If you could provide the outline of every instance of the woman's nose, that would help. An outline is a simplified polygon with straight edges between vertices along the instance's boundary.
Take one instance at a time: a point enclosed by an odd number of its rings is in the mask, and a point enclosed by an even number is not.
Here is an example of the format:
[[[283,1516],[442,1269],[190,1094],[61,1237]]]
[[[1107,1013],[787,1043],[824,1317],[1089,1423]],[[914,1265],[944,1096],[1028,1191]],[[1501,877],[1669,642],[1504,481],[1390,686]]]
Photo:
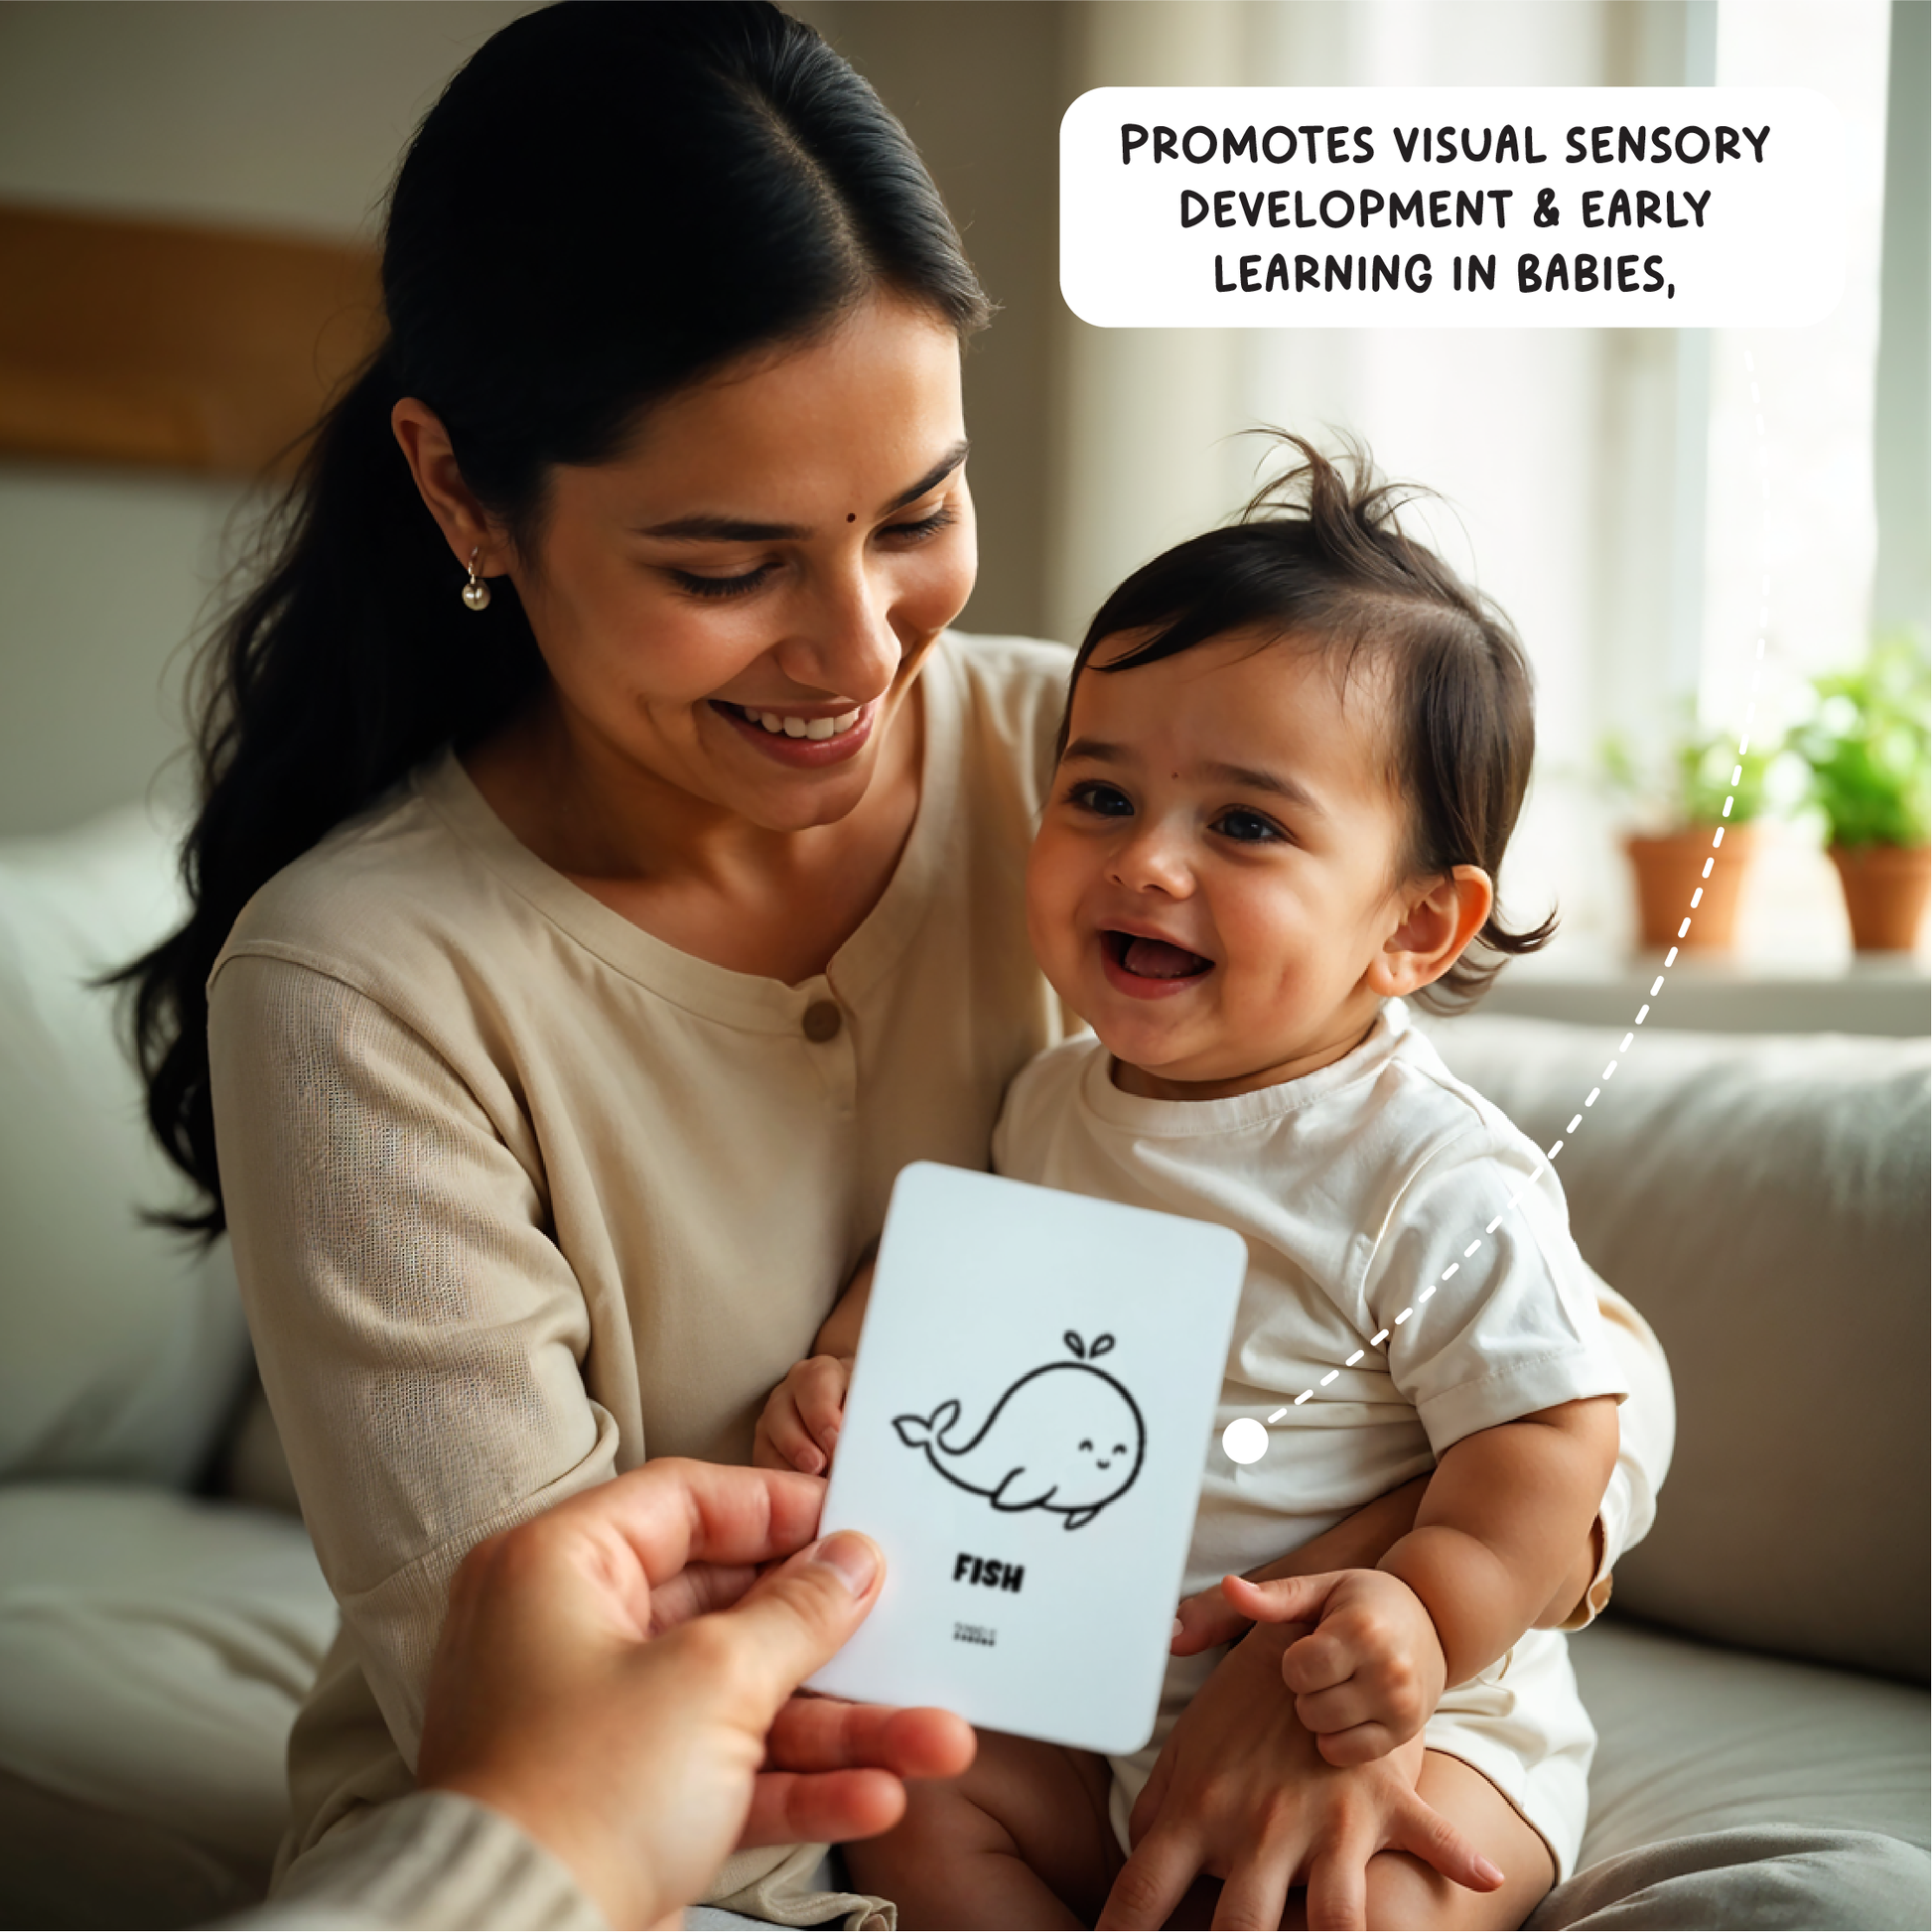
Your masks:
[[[883,694],[893,684],[903,646],[891,621],[891,601],[887,582],[862,561],[830,569],[813,585],[794,634],[779,651],[787,676],[830,695],[868,701]]]

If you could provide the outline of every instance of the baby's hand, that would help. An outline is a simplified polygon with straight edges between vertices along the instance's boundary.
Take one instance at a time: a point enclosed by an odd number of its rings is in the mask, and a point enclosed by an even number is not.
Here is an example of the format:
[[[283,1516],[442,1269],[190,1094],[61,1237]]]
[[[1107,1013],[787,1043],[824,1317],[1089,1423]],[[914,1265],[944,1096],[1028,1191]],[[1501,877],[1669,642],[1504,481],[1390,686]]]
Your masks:
[[[841,1426],[852,1364],[850,1359],[822,1353],[796,1363],[768,1399],[756,1430],[752,1461],[755,1466],[797,1470],[813,1476],[828,1471]]]
[[[1441,1641],[1426,1607],[1404,1582],[1382,1571],[1355,1569],[1257,1585],[1230,1575],[1221,1586],[1230,1603],[1244,1616],[1265,1622],[1315,1622],[1315,1628],[1285,1651],[1280,1666],[1302,1724],[1317,1736],[1321,1757],[1337,1768],[1361,1764],[1382,1756],[1417,1734],[1433,1714],[1445,1688],[1446,1666]]]

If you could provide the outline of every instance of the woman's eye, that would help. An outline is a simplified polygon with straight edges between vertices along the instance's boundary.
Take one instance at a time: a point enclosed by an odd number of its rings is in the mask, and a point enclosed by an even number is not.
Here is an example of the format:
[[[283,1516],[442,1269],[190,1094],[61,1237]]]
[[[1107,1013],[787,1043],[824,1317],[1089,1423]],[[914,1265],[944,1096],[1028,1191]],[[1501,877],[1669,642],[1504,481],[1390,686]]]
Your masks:
[[[1222,814],[1213,828],[1235,842],[1256,844],[1279,841],[1284,836],[1279,827],[1258,813],[1247,809],[1236,808]]]
[[[1072,786],[1067,794],[1068,801],[1080,809],[1102,817],[1120,817],[1131,815],[1133,808],[1132,801],[1115,786],[1100,781],[1083,781]]]
[[[957,513],[951,505],[944,504],[925,517],[912,522],[886,525],[880,534],[885,537],[914,543],[934,535],[957,521]]]
[[[671,571],[672,578],[686,591],[703,598],[728,598],[745,594],[758,588],[769,575],[773,566],[759,565],[752,570],[735,576],[708,576],[676,570]]]

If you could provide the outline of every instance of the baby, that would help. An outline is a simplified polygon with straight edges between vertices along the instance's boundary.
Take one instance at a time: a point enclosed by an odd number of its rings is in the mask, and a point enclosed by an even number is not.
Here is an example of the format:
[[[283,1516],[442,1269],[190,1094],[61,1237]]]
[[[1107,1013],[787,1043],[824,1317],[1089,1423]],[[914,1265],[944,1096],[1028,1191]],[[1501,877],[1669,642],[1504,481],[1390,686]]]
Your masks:
[[[1094,1031],[1040,1056],[1011,1086],[993,1147],[1002,1173],[1236,1227],[1251,1253],[1186,1571],[1190,1592],[1274,1559],[1414,1476],[1433,1469],[1414,1525],[1375,1566],[1288,1584],[1224,1586],[1235,1608],[1312,1626],[1282,1657],[1299,1719],[1328,1764],[1348,1767],[1409,1746],[1419,1793],[1490,1862],[1491,1892],[1449,1888],[1455,1923],[1514,1926],[1576,1860],[1593,1740],[1555,1622],[1616,1457],[1619,1379],[1548,1162],[1499,1112],[1449,1074],[1403,1005],[1413,995],[1466,1003],[1509,955],[1543,944],[1553,924],[1513,933],[1495,912],[1494,883],[1530,772],[1533,729],[1528,667],[1504,619],[1396,525],[1391,492],[1300,446],[1305,465],[1235,525],[1192,539],[1143,567],[1106,601],[1075,660],[1057,769],[1029,867],[1030,936],[1047,979]],[[854,1882],[897,1898],[905,1925],[1087,1924],[1121,1864],[1132,1810],[1170,1730],[1217,1658],[1173,1660],[1149,1748],[1109,1764],[1054,1746],[990,1735],[966,1778],[918,1791],[896,1833],[850,1852]],[[761,1454],[825,1467],[864,1299],[858,1287],[765,1410]],[[1417,1861],[1389,1856],[1368,1863],[1368,1923],[1418,1926],[1443,1917],[1445,1886]],[[1268,1429],[1267,1452],[1239,1468],[1220,1452],[1219,1432],[1239,1417]]]

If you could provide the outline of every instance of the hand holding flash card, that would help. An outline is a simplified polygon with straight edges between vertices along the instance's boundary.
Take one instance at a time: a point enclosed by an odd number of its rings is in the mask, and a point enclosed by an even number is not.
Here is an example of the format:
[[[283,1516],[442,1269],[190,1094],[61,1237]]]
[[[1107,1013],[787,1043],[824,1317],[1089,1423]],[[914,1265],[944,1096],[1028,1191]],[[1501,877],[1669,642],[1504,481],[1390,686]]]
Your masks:
[[[977,1725],[1099,1751],[1132,1752],[1150,1735],[1247,1253],[1244,1241],[1226,1228],[959,1170],[918,1163],[900,1173],[892,1199],[822,1520],[823,1533],[851,1527],[873,1536],[887,1555],[887,1584],[871,1618],[810,1686],[833,1695],[900,1705],[945,1705]]]

